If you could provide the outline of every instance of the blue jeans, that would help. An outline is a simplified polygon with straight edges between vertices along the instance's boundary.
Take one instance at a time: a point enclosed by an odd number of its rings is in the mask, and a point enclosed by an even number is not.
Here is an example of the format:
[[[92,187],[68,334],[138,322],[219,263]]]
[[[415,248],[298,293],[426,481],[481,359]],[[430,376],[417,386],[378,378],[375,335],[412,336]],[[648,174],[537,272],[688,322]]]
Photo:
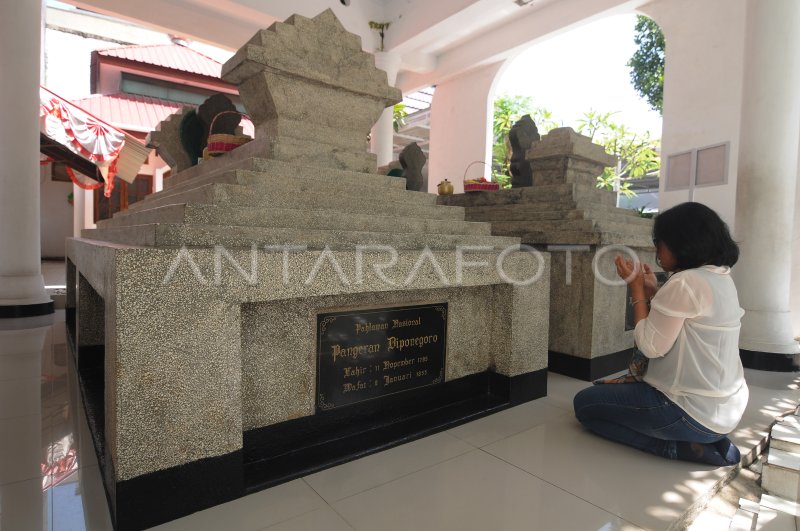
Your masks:
[[[724,434],[715,433],[696,421],[658,390],[643,382],[635,383],[594,385],[579,392],[574,398],[574,409],[576,417],[583,426],[600,436],[665,458],[686,460],[721,466],[736,464],[740,459],[739,451]]]

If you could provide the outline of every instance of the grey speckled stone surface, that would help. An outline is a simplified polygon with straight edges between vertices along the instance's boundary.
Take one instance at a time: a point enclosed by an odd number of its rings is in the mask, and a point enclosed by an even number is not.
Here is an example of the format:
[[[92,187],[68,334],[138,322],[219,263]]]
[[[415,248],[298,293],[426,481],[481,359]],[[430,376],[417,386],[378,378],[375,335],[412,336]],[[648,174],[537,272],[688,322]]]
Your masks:
[[[313,395],[306,394],[314,382],[314,312],[336,308],[448,301],[451,305],[448,346],[447,379],[455,378],[491,368],[510,376],[547,368],[549,254],[541,254],[541,265],[529,254],[512,253],[504,259],[502,273],[513,279],[533,278],[542,266],[538,281],[526,286],[507,285],[496,269],[499,252],[464,252],[465,262],[488,262],[487,266],[463,267],[460,285],[455,251],[435,251],[422,260],[421,250],[400,252],[396,266],[380,271],[373,267],[389,261],[386,252],[362,252],[360,269],[356,251],[339,251],[324,256],[320,251],[287,252],[287,280],[284,284],[284,252],[235,250],[216,261],[214,249],[187,250],[136,248],[84,240],[68,240],[68,258],[87,274],[88,282],[103,284],[114,320],[106,319],[106,376],[107,438],[119,481],[205,457],[221,455],[241,448],[242,430],[312,413]],[[271,316],[280,324],[273,328],[254,325],[259,316]],[[104,275],[101,264],[113,262],[114,275]],[[253,375],[270,373],[269,386]],[[292,392],[275,401],[278,392],[291,388]],[[334,260],[345,276],[338,275]]]

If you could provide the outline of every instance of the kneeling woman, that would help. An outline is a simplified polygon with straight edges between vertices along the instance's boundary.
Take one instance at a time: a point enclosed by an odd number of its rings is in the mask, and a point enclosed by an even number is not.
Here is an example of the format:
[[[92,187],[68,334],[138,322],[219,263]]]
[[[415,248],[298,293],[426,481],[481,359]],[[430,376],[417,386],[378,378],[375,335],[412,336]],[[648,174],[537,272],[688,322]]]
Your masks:
[[[573,400],[576,417],[587,428],[598,435],[660,456],[721,466],[739,463],[740,453],[727,436],[741,419],[749,396],[739,355],[738,340],[742,311],[730,272],[738,257],[739,251],[725,224],[714,211],[699,203],[682,203],[660,214],[655,220],[653,236],[658,264],[672,276],[656,291],[655,278],[649,266],[636,264],[619,256],[615,260],[618,273],[629,285],[634,307],[636,355],[643,354],[646,360],[644,373],[601,383],[580,391]]]

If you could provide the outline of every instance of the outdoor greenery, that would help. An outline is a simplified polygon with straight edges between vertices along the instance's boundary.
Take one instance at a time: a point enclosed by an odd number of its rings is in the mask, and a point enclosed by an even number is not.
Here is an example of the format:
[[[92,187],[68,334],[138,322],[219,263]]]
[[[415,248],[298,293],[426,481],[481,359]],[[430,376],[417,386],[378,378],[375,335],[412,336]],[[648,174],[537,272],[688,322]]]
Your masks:
[[[647,175],[657,174],[660,167],[660,160],[658,152],[660,140],[652,139],[648,133],[640,134],[633,132],[624,125],[611,120],[615,113],[604,113],[588,110],[572,128],[605,147],[607,152],[614,154],[619,158],[618,166],[605,169],[604,173],[597,178],[597,187],[612,190],[618,190],[626,196],[636,195],[630,188],[630,180],[642,178]],[[534,106],[530,97],[504,95],[495,100],[494,109],[493,140],[493,179],[499,182],[504,189],[510,187],[510,178],[509,165],[511,151],[508,139],[508,133],[512,125],[526,114],[530,114],[542,136],[562,124],[555,120],[550,111]]]
[[[597,179],[597,188],[617,189],[627,197],[636,195],[630,188],[631,180],[639,179],[649,175],[657,174],[660,168],[660,158],[658,152],[660,141],[651,139],[649,133],[638,134],[630,130],[623,124],[613,122],[611,118],[616,113],[601,113],[590,110],[584,114],[582,118],[578,120],[576,131],[591,138],[595,142],[603,145],[608,153],[612,153],[618,157],[618,163],[616,167],[605,168],[604,172]]]
[[[402,103],[398,103],[393,106],[393,127],[395,132],[398,132],[405,124],[405,118],[409,113],[406,108],[406,105]]]
[[[665,39],[660,27],[650,18],[639,15],[636,22],[634,41],[638,48],[627,64],[631,69],[631,80],[635,89],[649,104],[652,108],[660,113],[663,112],[663,95],[665,52]]]

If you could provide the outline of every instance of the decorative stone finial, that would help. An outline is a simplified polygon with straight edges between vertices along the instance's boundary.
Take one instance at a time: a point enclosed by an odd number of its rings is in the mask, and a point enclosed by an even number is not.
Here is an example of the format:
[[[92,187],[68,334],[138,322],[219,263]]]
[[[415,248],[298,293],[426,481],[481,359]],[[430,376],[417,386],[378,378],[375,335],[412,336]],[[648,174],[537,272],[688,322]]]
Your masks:
[[[263,144],[261,155],[280,160],[320,166],[330,166],[357,171],[374,172],[376,168],[376,157],[367,151],[367,135],[386,107],[401,101],[401,91],[388,85],[386,73],[375,66],[374,56],[362,50],[360,38],[345,30],[329,8],[312,19],[296,15],[258,32],[223,67],[223,79],[238,86],[242,100],[255,126],[255,142]]]

